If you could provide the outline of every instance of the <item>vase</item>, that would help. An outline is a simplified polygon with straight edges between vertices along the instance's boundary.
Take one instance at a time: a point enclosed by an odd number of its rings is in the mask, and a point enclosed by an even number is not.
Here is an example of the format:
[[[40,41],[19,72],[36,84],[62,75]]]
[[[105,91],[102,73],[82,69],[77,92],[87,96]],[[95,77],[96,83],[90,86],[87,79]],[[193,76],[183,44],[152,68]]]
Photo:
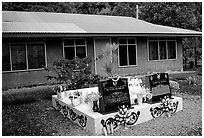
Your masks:
[[[84,104],[84,98],[82,94],[80,97],[80,104]]]
[[[60,99],[64,99],[65,97],[65,93],[63,92],[57,92],[57,98]]]
[[[99,101],[93,101],[93,105],[92,109],[94,112],[98,112],[99,110],[99,108],[97,102]]]
[[[137,97],[138,105],[142,105],[143,95],[144,94],[138,94]]]
[[[71,104],[73,107],[78,106],[80,103],[80,97],[70,96]]]

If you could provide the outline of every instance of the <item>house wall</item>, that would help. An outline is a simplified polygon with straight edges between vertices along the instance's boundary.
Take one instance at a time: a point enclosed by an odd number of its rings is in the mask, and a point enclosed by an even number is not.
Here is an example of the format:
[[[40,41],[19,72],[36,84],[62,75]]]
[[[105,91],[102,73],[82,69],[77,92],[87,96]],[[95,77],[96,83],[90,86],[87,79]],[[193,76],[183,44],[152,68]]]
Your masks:
[[[23,86],[36,85],[47,83],[49,83],[46,78],[46,74],[47,76],[48,74],[44,69],[40,69],[38,70],[20,71],[8,72],[2,73],[2,87],[3,89],[14,88]],[[62,56],[62,43],[61,38],[46,38],[45,41],[46,41],[46,45],[47,65],[50,66],[54,60]]]
[[[49,73],[43,69],[38,69],[40,70],[19,71],[11,72],[6,72],[2,73],[2,88],[5,89],[14,88],[24,86],[36,85],[49,83],[52,81],[48,81],[46,78],[46,75],[50,74]],[[48,67],[52,67],[53,62],[63,57],[63,52],[62,39],[64,38],[47,38],[45,39],[46,43],[46,47],[47,65]],[[93,58],[94,56],[94,47],[93,38],[87,38],[87,55]],[[94,64],[92,64],[92,69],[94,74]]]
[[[116,68],[114,72],[112,72],[120,75],[122,75],[120,76],[131,74],[145,74],[149,72],[149,73],[156,72],[175,71],[179,71],[183,70],[183,66],[182,49],[182,45],[181,40],[179,37],[177,40],[177,58],[176,60],[172,60],[154,61],[149,61],[148,58],[148,50],[147,37],[137,37],[137,66],[131,67],[118,67],[118,65],[116,65]],[[111,38],[95,38],[96,52],[98,56],[102,51],[103,48],[105,47],[106,43],[111,41]],[[103,60],[97,61],[97,74],[105,76],[107,76],[106,72],[105,74],[104,66],[107,61],[107,57],[106,56]]]
[[[116,68],[114,73],[121,75],[121,76],[131,74],[144,74],[148,72],[163,72],[168,70],[175,71],[181,71],[183,67],[181,39],[178,39],[177,52],[177,60],[154,61],[148,61],[148,60],[147,37],[137,37],[137,66],[133,67],[118,67],[116,64]],[[2,88],[4,89],[13,88],[21,86],[37,85],[40,84],[48,83],[50,82],[46,80],[46,75],[48,75],[48,72],[47,72],[42,69],[43,70],[38,70],[15,72],[10,72],[2,73]],[[52,63],[63,56],[63,52],[62,39],[64,38],[47,38],[45,39],[46,43],[46,47],[47,65],[52,67]],[[106,43],[111,42],[111,38],[109,37],[91,37],[87,38],[87,54],[93,59],[102,53],[106,44]],[[94,59],[93,62],[92,67],[93,73],[99,74],[100,75],[107,76],[107,75],[104,69],[105,64],[108,59],[108,57],[106,57],[101,60],[94,62]]]

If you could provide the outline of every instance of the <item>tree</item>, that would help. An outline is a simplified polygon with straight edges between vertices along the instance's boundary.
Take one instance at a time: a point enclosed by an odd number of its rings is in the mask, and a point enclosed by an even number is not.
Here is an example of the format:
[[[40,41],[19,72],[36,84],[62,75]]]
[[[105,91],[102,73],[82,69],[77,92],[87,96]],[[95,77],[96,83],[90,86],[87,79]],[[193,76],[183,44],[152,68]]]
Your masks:
[[[202,3],[200,2],[178,2],[174,3],[170,2],[159,2],[157,3],[143,3],[140,7],[140,11],[141,11],[139,15],[140,19],[146,20],[146,21],[157,24],[164,25],[181,28],[193,30],[197,31],[201,31],[202,29]],[[194,66],[197,67],[197,60],[202,58],[201,57],[201,48],[202,46],[201,41],[202,41],[201,37],[192,38],[187,38],[183,39],[183,47],[184,65],[186,66],[188,60],[190,60],[189,56],[190,52],[190,51],[194,51],[193,54],[194,61],[190,62],[194,62]]]
[[[118,49],[119,45],[114,43],[113,44],[109,43],[107,43],[104,48],[102,53],[99,55],[98,56],[96,59],[96,60],[100,60],[106,57],[106,59],[107,57],[106,62],[104,66],[105,71],[109,77],[110,77],[114,76],[114,72],[113,72],[116,68],[117,61],[118,55]]]

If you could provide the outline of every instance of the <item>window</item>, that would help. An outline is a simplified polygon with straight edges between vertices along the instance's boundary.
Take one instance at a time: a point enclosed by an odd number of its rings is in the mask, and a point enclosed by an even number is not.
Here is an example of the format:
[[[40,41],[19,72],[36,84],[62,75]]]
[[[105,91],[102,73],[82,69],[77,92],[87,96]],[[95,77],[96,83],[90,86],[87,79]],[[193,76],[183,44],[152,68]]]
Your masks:
[[[163,60],[172,59],[176,59],[176,42],[175,38],[149,38],[149,60]]]
[[[28,68],[31,69],[42,68],[45,64],[45,56],[44,52],[45,50],[43,45],[45,44],[42,43],[35,43],[31,44],[27,44],[27,48],[28,62]]]
[[[121,39],[119,39],[119,65],[122,66],[131,66],[136,65],[136,51],[137,53],[136,46],[136,39],[134,38],[123,39],[125,38]]]
[[[167,42],[168,50],[168,59],[175,59],[176,57],[176,44],[175,43],[177,42],[173,41],[169,41]]]
[[[15,70],[25,70],[27,68],[26,63],[26,48],[25,44],[11,44],[11,49],[12,65],[12,69]]]
[[[72,59],[77,57],[81,58],[85,58],[87,54],[86,49],[86,39],[81,38],[79,39],[64,39],[64,53],[65,59],[67,59],[72,60]]]
[[[9,44],[3,44],[2,47],[2,71],[10,71],[11,69],[10,59],[10,55]]]
[[[160,55],[160,59],[163,60],[163,59],[167,59],[167,55],[166,50],[167,50],[166,46],[166,42],[164,41],[159,41],[159,46],[160,50],[159,51]]]
[[[153,42],[149,42],[149,48],[150,54],[149,52],[150,55],[149,56],[150,60],[157,60],[158,58],[158,42],[156,41],[151,41]]]
[[[45,50],[44,43],[42,40],[37,42],[31,42],[27,40],[21,41],[22,42],[13,41],[12,39],[12,43],[8,42],[4,43],[3,41],[2,54],[2,71],[10,71],[23,70],[36,69],[43,68],[45,65]]]

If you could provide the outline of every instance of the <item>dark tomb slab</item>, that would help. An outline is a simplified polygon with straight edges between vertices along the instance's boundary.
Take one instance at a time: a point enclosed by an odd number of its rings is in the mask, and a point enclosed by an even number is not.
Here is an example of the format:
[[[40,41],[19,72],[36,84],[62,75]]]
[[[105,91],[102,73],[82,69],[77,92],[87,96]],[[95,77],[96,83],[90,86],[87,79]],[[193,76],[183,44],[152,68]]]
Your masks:
[[[169,79],[168,73],[159,73],[155,74],[148,76],[145,77],[145,82],[147,87],[149,87],[152,92],[152,98],[150,102],[153,103],[160,102],[163,97],[164,99],[164,96],[169,96],[167,97],[171,98],[171,92],[170,88]]]
[[[129,109],[131,106],[130,97],[129,93],[128,84],[128,79],[126,78],[121,78],[116,82],[111,79],[105,81],[101,81],[99,84],[99,92],[100,92],[102,97],[99,100],[99,112],[103,114],[105,114],[118,111],[118,106],[124,105],[128,107]]]

